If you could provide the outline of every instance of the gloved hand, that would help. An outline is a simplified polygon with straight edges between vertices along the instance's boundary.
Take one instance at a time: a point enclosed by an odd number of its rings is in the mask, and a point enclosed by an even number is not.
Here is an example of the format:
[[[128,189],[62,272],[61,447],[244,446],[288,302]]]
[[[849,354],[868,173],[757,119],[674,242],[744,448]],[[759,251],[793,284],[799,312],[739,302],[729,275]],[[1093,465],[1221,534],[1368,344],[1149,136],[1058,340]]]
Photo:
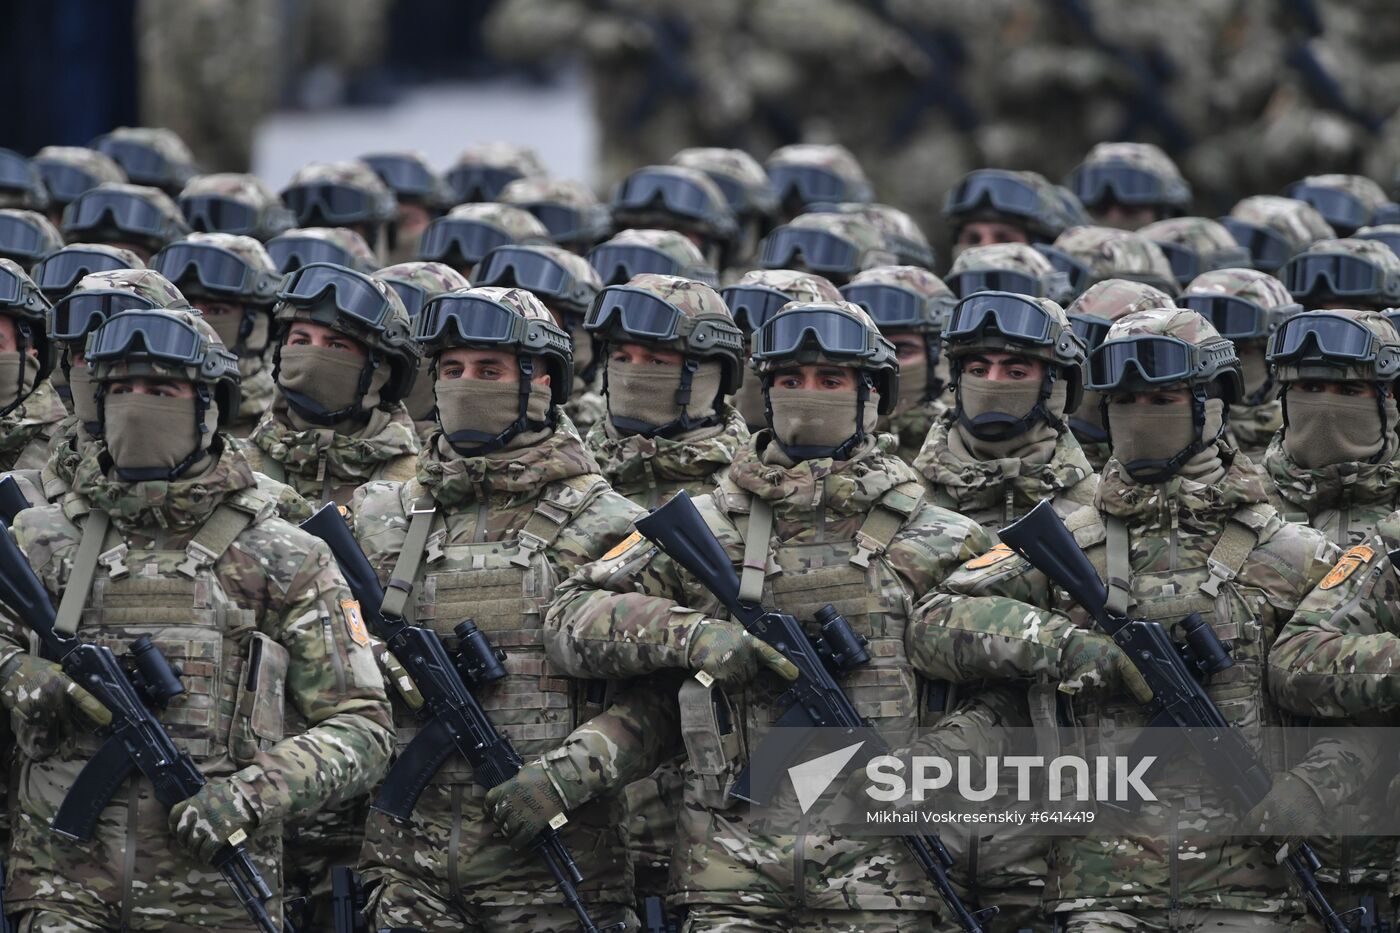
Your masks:
[[[421,709],[425,702],[418,687],[397,657],[383,644],[377,640],[373,643],[372,650],[381,668],[386,684],[390,685],[411,709],[415,711]]]
[[[1152,700],[1152,692],[1141,674],[1111,637],[1101,632],[1077,628],[1067,638],[1061,651],[1059,673],[1059,690],[1069,695],[1074,695],[1086,690],[1109,692],[1122,688],[1127,690],[1140,704]]]
[[[113,715],[95,697],[64,674],[57,664],[25,653],[15,653],[0,669],[0,703],[9,711],[17,743],[28,757],[34,760],[42,760],[61,747],[65,739],[75,733],[110,724]]]
[[[1242,826],[1247,833],[1293,837],[1317,834],[1324,831],[1324,804],[1308,783],[1290,773],[1285,773],[1276,779],[1268,795],[1243,817]]]
[[[168,823],[170,830],[180,847],[202,863],[211,864],[216,853],[233,839],[251,834],[260,823],[259,808],[248,792],[245,785],[235,777],[210,780],[196,795],[176,804],[169,813]]]
[[[502,834],[514,849],[523,850],[547,827],[552,819],[566,812],[567,806],[555,782],[553,771],[542,758],[524,765],[516,775],[487,792],[485,799],[486,812],[496,823]]]
[[[707,673],[724,686],[738,686],[752,681],[763,667],[771,670],[784,680],[791,681],[798,677],[798,669],[770,645],[754,637],[740,624],[733,622],[705,619],[693,630],[687,650],[686,663],[693,670]]]

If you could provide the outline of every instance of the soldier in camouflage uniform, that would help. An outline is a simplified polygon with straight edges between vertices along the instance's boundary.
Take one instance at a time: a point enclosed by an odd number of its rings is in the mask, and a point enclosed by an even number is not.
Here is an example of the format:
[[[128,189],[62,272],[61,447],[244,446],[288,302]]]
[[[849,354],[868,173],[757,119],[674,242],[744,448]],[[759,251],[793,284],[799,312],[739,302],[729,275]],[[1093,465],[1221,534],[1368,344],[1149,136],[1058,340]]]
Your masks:
[[[1279,280],[1261,271],[1251,269],[1233,268],[1204,273],[1189,283],[1176,304],[1200,312],[1224,336],[1233,341],[1241,364],[1244,395],[1229,411],[1228,428],[1233,444],[1258,464],[1283,422],[1282,404],[1276,397],[1277,384],[1265,358],[1267,340],[1274,330],[1291,315],[1303,311]]]
[[[574,180],[542,177],[518,179],[506,185],[499,195],[500,203],[518,207],[535,216],[546,227],[550,242],[580,254],[586,254],[591,247],[607,237],[610,226],[608,210],[585,184]]]
[[[1361,228],[1351,238],[1376,240],[1385,244],[1394,252],[1400,255],[1400,223],[1387,223],[1373,225]]]
[[[60,224],[64,210],[69,203],[85,191],[104,182],[124,183],[128,180],[125,172],[107,155],[94,149],[75,146],[44,146],[33,158],[32,163],[42,176],[49,200],[46,214],[54,225]]]
[[[1254,268],[1270,272],[1276,271],[1292,256],[1320,240],[1336,238],[1336,233],[1312,205],[1296,199],[1272,195],[1256,195],[1241,199],[1232,207],[1229,215],[1219,219],[1238,243],[1250,251]]]
[[[857,274],[840,294],[870,315],[886,338],[894,345],[899,364],[899,398],[890,415],[878,422],[877,429],[897,436],[899,457],[911,464],[922,448],[932,425],[948,411],[943,395],[948,385],[948,366],[940,351],[940,337],[948,312],[956,300],[951,289],[934,274],[921,267],[905,265],[880,266]]]
[[[868,221],[883,235],[887,247],[895,256],[896,264],[913,265],[932,270],[935,259],[935,254],[926,236],[909,214],[890,205],[868,202],[839,202],[814,206],[813,211],[856,215]]]
[[[721,188],[738,223],[738,233],[730,247],[727,266],[733,272],[726,276],[726,284],[730,284],[756,263],[759,243],[776,221],[778,206],[776,192],[759,162],[749,153],[739,149],[711,148],[689,148],[678,151],[670,164],[702,171]]]
[[[1066,273],[1074,294],[1082,294],[1089,286],[1106,279],[1114,278],[1145,282],[1173,295],[1179,290],[1170,262],[1156,243],[1136,233],[1103,226],[1084,226],[1069,229],[1050,246],[1038,247],[1050,260],[1055,268]]]
[[[411,320],[415,319],[427,301],[446,292],[469,288],[471,283],[461,274],[443,263],[414,261],[400,263],[380,269],[373,277],[387,283],[401,297]],[[428,373],[429,361],[425,357],[419,359],[417,376],[412,389],[403,401],[413,422],[421,447],[438,428],[434,416],[433,382]]]
[[[369,154],[361,157],[393,192],[396,199],[396,219],[389,229],[390,237],[387,261],[392,264],[417,259],[422,236],[432,219],[443,214],[455,203],[452,193],[445,180],[430,164],[421,152],[405,151]]]
[[[0,149],[0,169],[3,173],[4,182],[0,184],[0,208],[13,208],[43,211],[49,209],[50,203],[42,175],[29,159],[9,149]]]
[[[505,141],[492,141],[472,145],[463,150],[445,174],[445,179],[453,192],[456,204],[487,202],[494,201],[505,186],[515,179],[545,177],[548,173],[536,151],[532,147]]]
[[[131,184],[103,183],[77,197],[66,209],[61,230],[64,238],[70,241],[97,242],[129,249],[146,262],[160,249],[191,231],[172,197],[159,189]]]
[[[1090,220],[1076,197],[1066,189],[1054,185],[1037,172],[978,169],[964,176],[946,197],[942,215],[952,229],[954,257],[965,248],[1012,242],[1029,243],[1051,243],[1069,227],[1089,224]]]
[[[445,216],[434,220],[425,232],[420,247],[419,259],[440,262],[469,277],[477,264],[492,248],[510,244],[549,243],[549,232],[539,220],[522,208],[491,202],[459,204]]]
[[[570,333],[574,349],[573,387],[563,410],[581,435],[607,415],[598,378],[601,360],[596,358],[596,339],[584,330],[585,315],[604,284],[592,265],[582,257],[557,246],[541,244],[497,247],[477,268],[477,285],[525,288],[542,302],[558,324]],[[659,231],[630,231],[635,234],[650,234],[679,238],[695,254],[694,246],[678,234]]]
[[[856,214],[814,212],[800,215],[788,223],[774,229],[764,241],[759,265],[765,269],[792,269],[821,275],[839,287],[849,282],[858,272],[878,266],[898,264],[899,260],[880,230],[866,219]]]
[[[844,302],[789,303],[769,319],[756,336],[755,361],[772,414],[773,428],[753,435],[713,491],[695,504],[735,564],[746,569],[740,595],[809,620],[822,604],[833,602],[871,643],[872,666],[842,678],[852,700],[879,728],[905,735],[917,722],[921,697],[905,650],[905,608],[939,582],[948,570],[991,542],[973,522],[928,503],[916,473],[880,444],[873,430],[879,413],[889,414],[896,393],[894,349],[863,310]],[[549,660],[578,675],[620,677],[665,669],[700,670],[711,676],[686,681],[678,697],[689,756],[672,870],[670,904],[688,909],[687,931],[817,930],[874,931],[925,929],[939,902],[929,883],[898,842],[889,839],[761,834],[751,823],[749,806],[727,795],[729,784],[773,722],[775,698],[796,671],[770,647],[727,620],[716,598],[650,544],[634,535],[628,546],[583,569],[563,585],[547,617]],[[723,704],[738,727],[725,739],[714,728],[713,703]],[[852,320],[860,324],[860,346],[838,336]],[[791,326],[809,330],[794,344]]]
[[[18,264],[8,259],[0,259],[0,295],[7,296],[0,303],[0,471],[41,468],[47,459],[48,446],[65,414],[61,401],[47,378],[54,362],[46,330],[49,304],[35,284]]]
[[[285,274],[312,262],[329,262],[345,266],[366,274],[373,272],[379,265],[377,258],[363,237],[353,230],[343,227],[308,227],[291,229],[266,242],[266,249],[281,274]]]
[[[643,167],[629,174],[615,190],[609,209],[614,225],[621,227],[666,229],[682,233],[696,245],[709,267],[725,270],[737,265],[732,249],[739,234],[738,220],[719,185],[699,169],[668,165]]]
[[[1128,615],[1170,625],[1196,611],[1231,645],[1235,677],[1213,679],[1206,688],[1234,724],[1281,725],[1281,711],[1267,699],[1262,668],[1274,633],[1324,575],[1336,552],[1319,531],[1285,521],[1268,503],[1267,479],[1259,468],[1233,450],[1224,434],[1225,404],[1241,392],[1238,364],[1224,339],[1195,311],[1167,308],[1134,312],[1115,321],[1090,363],[1091,386],[1104,394],[1113,450],[1092,504],[1071,513],[1065,523]],[[1052,846],[1045,901],[1069,933],[1115,933],[1145,929],[1247,931],[1314,929],[1273,855],[1278,845],[1269,840],[1222,835],[1218,827],[1236,818],[1229,792],[1194,761],[1163,762],[1152,784],[1159,801],[1144,804],[1127,836],[1057,837]],[[1073,724],[1088,730],[1083,754],[1122,754],[1118,730],[1141,728],[1151,691],[1109,635],[1084,627],[1084,613],[1009,548],[997,548],[951,575],[940,594],[917,609],[910,651],[926,673],[961,683],[1004,680],[1054,685]],[[1275,782],[1273,791],[1244,819],[1251,828],[1275,808],[1344,801],[1375,761],[1361,750],[1322,747]],[[1190,347],[1178,366],[1150,358],[1162,340]],[[1279,768],[1281,748],[1260,748],[1267,767]],[[1142,370],[1112,363],[1127,358]],[[1214,835],[1192,830],[1214,824]]]
[[[378,258],[387,256],[390,229],[397,217],[396,199],[393,192],[366,163],[356,160],[337,162],[312,162],[298,170],[280,194],[282,201],[293,212],[298,227],[328,226],[348,228],[361,236]]]
[[[1184,287],[1197,276],[1214,270],[1232,268],[1248,268],[1252,265],[1249,251],[1237,243],[1230,231],[1217,221],[1203,217],[1173,217],[1149,224],[1136,231],[1142,236],[1155,242],[1168,257],[1178,286]]]
[[[238,356],[241,379],[240,406],[226,432],[237,438],[246,438],[269,409],[276,394],[269,351],[272,322],[271,312],[281,277],[261,243],[252,237],[221,233],[194,233],[162,250],[151,261],[151,267],[177,286],[220,336],[221,344]]]
[[[1084,340],[1087,352],[1091,353],[1102,341],[1110,325],[1119,318],[1137,311],[1174,306],[1174,300],[1165,292],[1145,283],[1121,279],[1107,279],[1093,285],[1071,303],[1066,311],[1075,332]],[[1069,421],[1071,429],[1095,472],[1100,473],[1111,455],[1108,435],[1103,423],[1100,393],[1086,388],[1083,400]]]
[[[146,269],[145,263],[132,251],[104,244],[72,243],[51,254],[35,266],[32,277],[51,304],[55,303],[71,291],[84,276],[92,273],[125,269]]]
[[[1318,241],[1289,260],[1277,274],[1296,301],[1308,309],[1344,309],[1361,308],[1380,311],[1400,305],[1400,258],[1380,240],[1345,238]]]
[[[677,276],[695,280],[714,287],[719,286],[719,272],[704,256],[699,247],[685,234],[671,229],[624,229],[589,252],[588,261],[600,277],[603,286],[626,284],[634,275],[645,272]],[[580,341],[575,333],[575,347]]]
[[[757,269],[747,273],[734,284],[724,288],[722,295],[736,324],[743,331],[746,347],[750,344],[755,330],[779,309],[790,301],[809,302],[829,302],[841,300],[841,292],[826,278],[805,271]],[[761,381],[750,373],[728,402],[742,417],[751,434],[769,426]]]
[[[160,127],[119,127],[93,140],[89,146],[108,156],[120,166],[130,184],[159,188],[172,198],[177,197],[183,188],[199,171],[189,147],[179,135],[172,130]]]
[[[992,245],[968,247],[957,254],[945,280],[955,297],[966,297],[979,291],[1007,291],[1039,298],[1046,298],[1062,304],[1072,299],[1074,294],[1070,287],[1067,274],[1056,269],[1042,252],[1024,243],[997,243]]]
[[[232,234],[251,237],[264,243],[292,229],[297,223],[292,213],[266,184],[253,174],[222,173],[196,176],[181,191],[177,201],[188,224],[195,232]]]
[[[1070,175],[1066,183],[1098,224],[1126,230],[1136,230],[1160,219],[1186,213],[1191,202],[1191,189],[1170,157],[1159,147],[1150,143],[1124,142],[1104,142],[1095,145]]]
[[[567,679],[543,658],[542,610],[556,583],[621,540],[640,509],[613,492],[561,410],[572,384],[568,335],[539,301],[521,288],[479,287],[443,295],[424,306],[418,331],[430,359],[440,430],[419,455],[416,477],[406,482],[370,482],[354,498],[357,537],[381,577],[413,584],[412,592],[390,588],[385,606],[433,628],[454,645],[453,626],[469,616],[496,646],[505,648],[506,680],[477,694],[487,713],[527,760],[542,754],[552,767],[587,769],[588,755],[575,762],[569,732],[599,710],[587,702],[583,683]],[[433,777],[405,825],[371,811],[360,865],[367,881],[375,885],[368,910],[373,928],[571,931],[579,926],[537,854],[508,847],[484,812],[483,793],[466,761],[454,753]],[[600,926],[624,919],[635,930],[619,798],[573,810],[562,834],[586,880],[581,895]],[[530,321],[530,329],[510,341],[477,340],[483,320]],[[408,703],[395,703],[399,748],[415,737],[418,721]]]
[[[870,202],[874,196],[873,188],[860,164],[850,150],[839,144],[798,143],[781,147],[773,151],[763,163],[779,199],[779,218],[789,222],[816,203],[851,202]]]
[[[1377,210],[1390,204],[1381,186],[1371,179],[1361,175],[1347,174],[1324,174],[1307,176],[1290,187],[1287,192],[1288,196],[1305,202],[1315,207],[1339,237],[1349,237],[1361,227],[1371,224]]]
[[[168,811],[135,782],[106,805],[93,842],[67,840],[49,828],[60,802],[102,741],[90,730],[111,715],[53,665],[29,653],[24,624],[6,612],[0,624],[0,699],[9,712],[23,758],[7,903],[26,931],[191,929],[255,930],[210,860],[231,837],[247,835],[249,852],[275,895],[267,910],[280,917],[282,819],[292,812],[316,809],[337,795],[361,792],[378,780],[392,747],[390,711],[362,618],[326,546],[275,515],[275,502],[260,493],[250,465],[216,429],[222,412],[236,409],[237,361],[191,311],[137,310],[116,315],[95,334],[88,351],[98,387],[98,417],[105,440],[84,456],[64,504],[26,509],[13,525],[14,536],[58,608],[59,627],[73,625],[81,639],[120,645],[145,634],[182,670],[185,692],[156,714],[209,780],[197,793]],[[108,547],[109,562],[86,563],[77,552],[92,537]],[[285,729],[287,699],[310,725],[302,732]],[[147,346],[188,343],[194,351],[177,359]]]
[[[41,258],[63,247],[63,237],[44,214],[36,211],[16,209],[0,209],[0,257],[14,261],[24,267],[26,271],[31,271]]]

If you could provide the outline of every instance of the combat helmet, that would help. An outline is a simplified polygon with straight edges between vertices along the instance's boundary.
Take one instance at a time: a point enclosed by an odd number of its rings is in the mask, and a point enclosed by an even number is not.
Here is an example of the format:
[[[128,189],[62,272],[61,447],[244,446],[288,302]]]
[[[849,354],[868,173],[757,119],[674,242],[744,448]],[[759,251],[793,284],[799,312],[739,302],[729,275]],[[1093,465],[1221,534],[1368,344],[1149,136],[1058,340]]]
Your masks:
[[[123,183],[128,181],[126,174],[115,161],[105,154],[92,148],[72,146],[44,146],[31,161],[41,176],[48,193],[50,214],[61,214],[63,208],[84,192],[105,182]]]
[[[44,257],[62,248],[63,237],[45,215],[36,211],[4,207],[0,212],[0,257],[12,259],[29,270]]]
[[[952,289],[941,279],[925,268],[909,265],[879,266],[859,273],[841,291],[841,298],[863,309],[884,333],[915,332],[923,335],[927,367],[924,385],[917,401],[924,402],[937,398],[946,387],[936,370],[941,348],[941,336],[949,313],[957,300]]]
[[[704,171],[672,165],[641,167],[628,175],[616,188],[609,208],[615,224],[633,227],[670,229],[699,237],[704,244],[703,253],[723,266],[725,255],[738,235],[738,223],[726,197],[718,185]]]
[[[1082,226],[1068,229],[1049,246],[1039,245],[1035,247],[1045,255],[1056,269],[1066,273],[1072,292],[1077,295],[1096,282],[1113,277],[1146,282],[1174,296],[1179,289],[1169,261],[1158,244],[1137,233],[1104,226]]]
[[[422,153],[414,151],[400,152],[383,152],[364,155],[359,160],[370,167],[393,193],[398,202],[419,204],[433,214],[441,213],[457,202],[448,183],[429,163]]]
[[[198,174],[198,168],[189,147],[174,131],[164,128],[142,127],[119,127],[95,139],[88,145],[109,157],[120,166],[129,182],[135,185],[159,188],[172,198],[178,195],[191,178]]]
[[[851,151],[838,144],[793,144],[778,148],[765,160],[764,167],[775,190],[782,212],[791,218],[803,213],[809,205],[820,203],[869,201],[873,199],[872,187],[864,171]]]
[[[535,216],[546,229],[551,242],[582,253],[606,236],[610,226],[608,211],[586,185],[574,180],[537,177],[519,179],[508,184],[498,195],[500,201],[523,209]]]
[[[1203,217],[1182,216],[1161,220],[1140,228],[1138,234],[1156,243],[1167,257],[1178,285],[1185,286],[1200,274],[1219,269],[1242,267],[1248,268],[1251,264],[1251,255],[1248,250],[1238,244],[1229,230],[1217,221]]]
[[[958,254],[945,281],[950,289],[960,298],[982,291],[1006,291],[1036,297],[1046,297],[1060,305],[1073,297],[1068,275],[1055,267],[1045,255],[1028,244],[1016,243],[998,243],[966,248]]]
[[[282,202],[294,213],[298,227],[322,226],[358,228],[372,248],[377,246],[397,217],[397,203],[392,191],[366,163],[356,160],[336,162],[312,162],[299,169],[281,193]]]
[[[674,275],[695,280],[714,287],[719,286],[718,273],[695,244],[683,233],[667,229],[625,229],[592,249],[588,255],[588,261],[605,285],[624,284],[634,276],[643,273]]]
[[[445,175],[457,204],[494,201],[507,184],[521,178],[546,177],[547,172],[539,156],[532,147],[508,142],[495,141],[475,144],[463,150]]]
[[[16,346],[20,363],[18,370],[19,387],[14,401],[0,409],[0,417],[7,415],[21,405],[50,374],[54,362],[51,344],[47,335],[47,320],[50,304],[20,264],[10,259],[0,258],[0,315],[10,318],[15,330]],[[29,372],[26,363],[30,349],[35,351],[38,367],[33,373]]]
[[[1095,145],[1081,163],[1071,172],[1065,184],[1092,213],[1114,202],[1127,206],[1156,208],[1161,216],[1182,215],[1190,207],[1191,189],[1170,157],[1159,147],[1151,143],[1129,142],[1104,142]]]
[[[1290,259],[1279,272],[1279,277],[1296,300],[1306,306],[1315,307],[1324,303],[1341,303],[1380,310],[1400,305],[1400,258],[1382,241],[1371,239],[1344,238],[1319,241]]]
[[[85,276],[93,273],[126,269],[143,269],[147,266],[135,252],[106,244],[72,243],[52,253],[34,265],[31,276],[50,303],[56,302],[69,292]]]
[[[1389,204],[1384,191],[1378,183],[1368,177],[1352,174],[1325,174],[1306,177],[1290,186],[1286,193],[1290,197],[1312,205],[1340,236],[1348,237],[1358,229],[1372,223],[1375,213]]]
[[[525,243],[549,243],[549,232],[539,220],[521,207],[491,202],[459,204],[445,216],[434,219],[423,234],[419,249],[420,259],[446,263],[467,275],[492,249],[505,245]]]
[[[41,174],[29,159],[9,149],[0,148],[0,208],[10,208],[30,210],[44,210],[49,206],[50,200]]]
[[[268,316],[283,278],[262,244],[252,237],[221,233],[195,233],[168,246],[152,258],[151,267],[177,286],[186,297],[242,306],[234,341],[225,347],[239,356],[260,352],[266,346],[262,338],[252,349],[246,344],[257,330],[260,316]]]
[[[693,147],[680,150],[671,158],[671,164],[704,172],[722,191],[732,211],[740,221],[752,221],[757,223],[760,236],[774,222],[778,209],[777,193],[762,166],[753,156],[741,149],[710,147]]]
[[[173,199],[161,189],[132,184],[104,183],[79,195],[65,210],[61,230],[66,239],[133,244],[152,253],[190,232],[182,214]]]
[[[1336,238],[1336,233],[1312,204],[1292,198],[1270,195],[1257,195],[1242,199],[1233,206],[1229,215],[1219,218],[1220,223],[1229,231],[1237,243],[1250,253],[1254,268],[1271,272],[1277,270],[1292,256],[1320,240]]]
[[[765,269],[801,269],[821,274],[837,285],[844,284],[860,271],[878,266],[898,264],[882,233],[866,219],[854,214],[832,213],[806,213],[773,230],[763,242],[759,266]]]
[[[472,287],[467,278],[448,265],[436,262],[410,261],[389,266],[375,272],[373,277],[385,283],[398,294],[409,316],[415,323],[424,306],[439,295]],[[418,372],[412,388],[402,401],[415,422],[430,421],[435,404],[435,398],[431,376],[426,371],[431,363],[425,355],[419,358],[417,366]]]
[[[1055,185],[1037,172],[994,169],[977,169],[964,176],[945,197],[943,214],[952,227],[955,240],[962,227],[972,222],[985,221],[1006,223],[1024,230],[1031,242],[1050,243],[1069,227],[1090,224],[1089,219],[1078,199],[1070,192]]]
[[[379,265],[370,246],[358,232],[346,227],[308,227],[291,229],[267,242],[266,250],[280,273],[284,275],[311,263],[331,263],[348,267],[367,274],[373,271]]]
[[[190,228],[196,232],[233,234],[252,237],[264,243],[292,229],[297,224],[292,212],[265,183],[253,175],[241,173],[219,173],[194,177],[183,189],[178,199],[179,206]]]

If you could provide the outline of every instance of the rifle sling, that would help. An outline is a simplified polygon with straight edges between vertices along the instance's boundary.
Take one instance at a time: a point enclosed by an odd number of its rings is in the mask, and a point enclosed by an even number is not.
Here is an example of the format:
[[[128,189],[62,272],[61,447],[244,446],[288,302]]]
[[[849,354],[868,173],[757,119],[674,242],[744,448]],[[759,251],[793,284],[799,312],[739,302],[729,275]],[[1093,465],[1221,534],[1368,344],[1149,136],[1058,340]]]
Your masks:
[[[760,604],[766,575],[774,517],[772,507],[766,500],[754,496],[751,501],[749,518],[745,535],[745,546],[739,592],[739,600],[753,604]]]
[[[102,510],[93,510],[88,513],[68,580],[55,615],[54,630],[63,636],[71,636],[77,631],[85,603],[93,581],[99,556],[103,551],[110,523],[110,516]]]
[[[436,511],[436,502],[429,494],[415,500],[411,510],[409,525],[399,558],[394,567],[388,584],[384,590],[384,598],[379,608],[382,616],[399,619],[407,618],[404,613],[419,569]]]

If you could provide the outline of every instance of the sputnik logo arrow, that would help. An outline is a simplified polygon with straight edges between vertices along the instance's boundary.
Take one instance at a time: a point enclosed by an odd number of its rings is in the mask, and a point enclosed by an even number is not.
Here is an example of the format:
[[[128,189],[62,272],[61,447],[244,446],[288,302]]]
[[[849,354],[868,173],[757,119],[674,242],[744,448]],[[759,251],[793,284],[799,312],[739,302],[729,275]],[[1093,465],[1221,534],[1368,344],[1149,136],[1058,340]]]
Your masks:
[[[802,813],[806,814],[860,749],[865,744],[861,741],[839,750],[821,756],[789,768],[789,773]]]

